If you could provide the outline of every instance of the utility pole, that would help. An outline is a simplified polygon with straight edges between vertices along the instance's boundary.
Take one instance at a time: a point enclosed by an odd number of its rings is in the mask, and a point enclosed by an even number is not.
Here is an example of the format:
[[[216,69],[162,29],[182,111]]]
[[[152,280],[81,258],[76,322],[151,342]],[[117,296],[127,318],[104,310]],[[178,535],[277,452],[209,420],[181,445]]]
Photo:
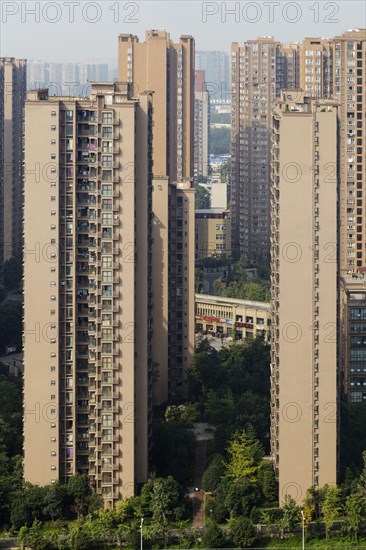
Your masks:
[[[305,550],[305,521],[304,512],[305,511],[301,510],[302,522],[302,550]]]
[[[144,519],[143,517],[141,518],[140,529],[141,533],[140,546],[140,550],[143,550],[143,523]]]

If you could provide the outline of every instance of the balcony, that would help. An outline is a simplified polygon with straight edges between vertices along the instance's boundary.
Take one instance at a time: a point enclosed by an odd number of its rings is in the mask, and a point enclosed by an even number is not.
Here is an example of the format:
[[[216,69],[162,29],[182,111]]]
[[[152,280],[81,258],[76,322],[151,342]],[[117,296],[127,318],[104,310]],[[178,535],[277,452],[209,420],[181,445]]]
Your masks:
[[[81,123],[77,124],[77,135],[80,136],[96,136],[97,134],[97,129],[96,125],[92,124],[85,123],[79,124]]]

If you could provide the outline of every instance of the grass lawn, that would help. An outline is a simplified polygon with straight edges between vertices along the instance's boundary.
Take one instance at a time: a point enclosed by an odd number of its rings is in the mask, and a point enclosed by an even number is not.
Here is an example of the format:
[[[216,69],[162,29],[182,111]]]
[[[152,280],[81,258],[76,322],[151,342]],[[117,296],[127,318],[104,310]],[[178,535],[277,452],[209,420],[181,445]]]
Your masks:
[[[366,549],[366,537],[359,538],[358,542],[352,541],[343,537],[337,536],[333,536],[327,542],[325,538],[319,539],[312,538],[305,542],[305,548],[325,548],[329,550],[336,549],[343,549],[355,547]],[[292,548],[297,549],[302,548],[302,541],[301,537],[291,537],[283,540],[277,539],[264,539],[255,545],[258,548]]]

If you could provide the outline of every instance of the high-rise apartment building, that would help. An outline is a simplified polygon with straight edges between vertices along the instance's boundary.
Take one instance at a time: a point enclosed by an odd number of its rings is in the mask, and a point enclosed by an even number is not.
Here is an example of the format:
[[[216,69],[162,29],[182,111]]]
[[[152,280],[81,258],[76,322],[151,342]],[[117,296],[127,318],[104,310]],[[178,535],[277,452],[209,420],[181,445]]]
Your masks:
[[[301,87],[311,95],[337,98],[340,102],[340,134],[339,145],[340,149],[339,186],[340,211],[339,256],[340,273],[347,277],[366,265],[366,223],[364,202],[366,167],[365,147],[366,81],[366,29],[355,29],[330,39],[314,38],[306,38],[302,44],[301,65]],[[334,167],[329,166],[329,175],[334,174]]]
[[[365,268],[361,268],[357,275],[345,277],[341,277],[340,281],[339,318],[340,316],[339,327],[339,362],[340,370],[339,374],[341,382],[342,392],[346,402],[350,404],[366,402],[366,299]]]
[[[103,496],[106,506],[134,493],[137,485],[146,481],[148,468],[148,445],[151,417],[151,392],[152,362],[151,347],[152,313],[151,281],[152,181],[152,93],[141,93],[137,99],[132,93],[131,85],[123,83],[96,83],[88,100],[48,96],[48,89],[29,92],[25,110],[25,204],[24,213],[25,235],[24,258],[24,404],[24,465],[25,479],[33,483],[46,484],[58,480],[64,482],[74,473],[88,473],[95,490]]]
[[[196,71],[194,105],[194,177],[200,176],[207,177],[209,170],[209,115],[210,111],[209,102],[209,95],[206,88],[205,76],[205,72],[201,70],[200,71]]]
[[[132,82],[136,94],[140,90],[151,90],[154,98],[153,118],[154,128],[153,159],[153,262],[152,269],[153,291],[153,323],[154,327],[152,348],[153,360],[159,367],[159,376],[154,389],[156,403],[179,400],[184,390],[185,373],[192,360],[194,348],[194,281],[195,249],[193,168],[194,156],[194,39],[190,36],[181,36],[179,43],[174,43],[165,30],[154,29],[146,32],[145,42],[140,42],[137,36],[126,34],[119,35],[119,80]]]
[[[0,58],[0,273],[2,270],[3,262],[22,250],[22,206],[23,156],[23,127],[24,105],[26,90],[26,60],[10,58]]]
[[[247,41],[243,46],[233,42],[231,51],[232,73],[232,125],[231,168],[232,239],[234,253],[255,261],[268,259],[270,250],[270,179],[271,111],[274,100],[283,88],[297,88],[299,75],[298,65],[299,61],[299,46],[295,44],[281,44],[270,37]]]
[[[271,363],[271,452],[279,485],[279,495],[282,503],[287,493],[301,503],[309,486],[320,487],[337,481],[337,424],[338,420],[337,357],[337,187],[339,104],[334,100],[312,99],[299,90],[285,90],[277,102],[273,115],[272,172],[271,275],[272,298]],[[329,166],[335,167],[334,177],[329,172]]]
[[[210,98],[223,100],[230,99],[230,82],[229,59],[228,53],[224,51],[196,51],[195,58],[196,69],[205,71],[207,86],[207,90],[210,95]]]

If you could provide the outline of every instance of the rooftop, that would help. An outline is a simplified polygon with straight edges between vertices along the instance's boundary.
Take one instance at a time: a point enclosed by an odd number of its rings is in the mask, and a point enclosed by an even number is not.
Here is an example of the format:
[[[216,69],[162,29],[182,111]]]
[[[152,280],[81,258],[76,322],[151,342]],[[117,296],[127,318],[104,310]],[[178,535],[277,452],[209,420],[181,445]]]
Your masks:
[[[247,308],[252,308],[270,312],[270,303],[264,302],[260,302],[247,300],[243,300],[234,298],[230,298],[219,296],[208,295],[200,294],[196,294],[195,299],[196,303],[199,302],[211,304],[216,305],[239,306]]]

